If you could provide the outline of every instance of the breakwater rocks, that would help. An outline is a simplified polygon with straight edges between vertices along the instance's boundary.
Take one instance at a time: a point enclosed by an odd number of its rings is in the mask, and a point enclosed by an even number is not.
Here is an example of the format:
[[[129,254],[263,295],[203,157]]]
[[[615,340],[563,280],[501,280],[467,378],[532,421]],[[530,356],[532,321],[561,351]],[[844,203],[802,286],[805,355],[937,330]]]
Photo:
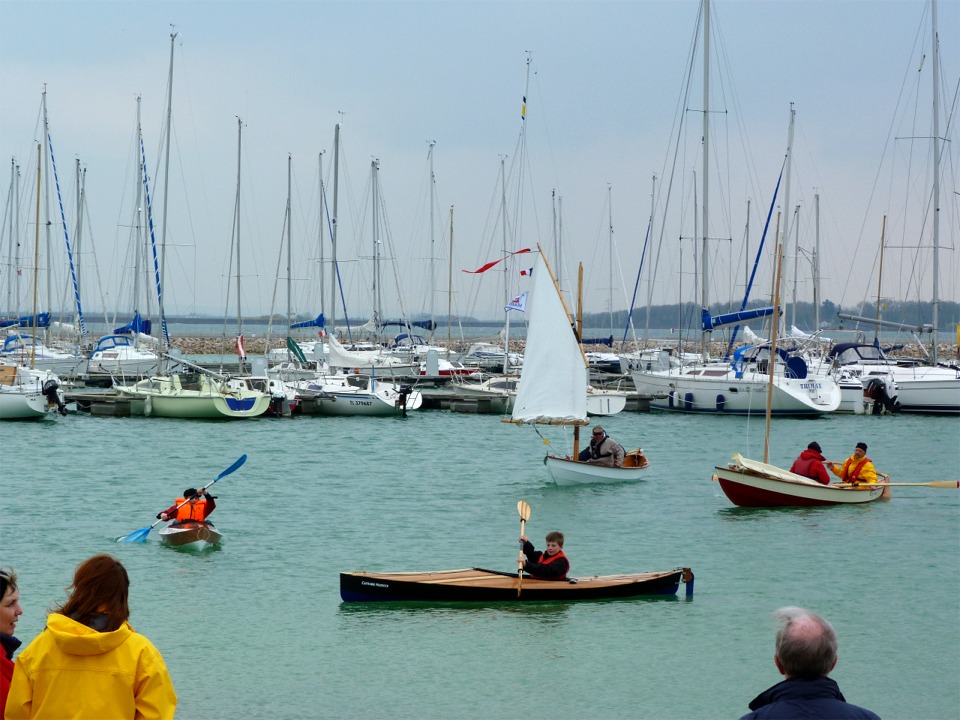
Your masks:
[[[170,344],[185,355],[229,355],[236,354],[235,338],[173,337]],[[266,354],[269,350],[286,347],[285,338],[245,337],[244,343],[247,356]],[[647,347],[659,347],[676,349],[676,342],[667,340],[660,342],[628,342],[624,348],[617,347],[613,349],[603,345],[585,345],[584,350],[590,352],[634,352]],[[888,353],[891,357],[926,357],[923,349],[915,343],[909,343]],[[948,343],[938,343],[938,359],[948,362],[957,360],[958,346]],[[726,342],[711,342],[710,354],[714,357],[721,357],[727,350]],[[466,352],[471,344],[479,340],[455,341],[451,343],[451,349],[458,353]],[[510,351],[524,353],[525,343],[522,339],[510,342]],[[690,352],[699,352],[699,346],[695,343],[686,343],[683,349]],[[446,346],[445,340],[434,340],[438,346]],[[787,339],[784,344],[788,347],[792,345],[793,340]]]

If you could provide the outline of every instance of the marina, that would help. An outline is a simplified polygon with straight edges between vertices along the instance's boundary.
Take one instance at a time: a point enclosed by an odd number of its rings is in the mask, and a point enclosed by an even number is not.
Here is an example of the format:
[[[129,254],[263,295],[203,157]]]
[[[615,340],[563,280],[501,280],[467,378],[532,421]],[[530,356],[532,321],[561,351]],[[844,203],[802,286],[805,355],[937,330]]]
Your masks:
[[[828,617],[839,633],[841,660],[834,674],[847,698],[889,718],[949,718],[960,714],[960,565],[960,491],[893,486],[891,501],[839,507],[754,509],[734,507],[711,478],[715,466],[727,463],[732,433],[744,454],[761,455],[764,433],[760,419],[623,412],[603,421],[612,438],[639,438],[652,462],[641,481],[562,488],[552,483],[526,431],[491,416],[419,410],[405,418],[296,417],[234,422],[84,415],[2,426],[4,447],[44,449],[4,454],[2,562],[17,567],[24,610],[16,635],[27,642],[42,630],[46,607],[61,597],[76,562],[101,551],[118,556],[131,573],[131,624],[159,647],[174,680],[182,717],[491,717],[659,717],[677,705],[676,689],[698,680],[683,696],[682,716],[692,718],[739,717],[757,690],[777,680],[772,662],[773,610],[784,605],[806,606]],[[341,603],[339,573],[469,567],[516,572],[518,498],[534,508],[526,533],[539,545],[547,530],[563,530],[574,577],[691,567],[696,575],[696,595],[607,601],[415,607],[402,603]],[[810,440],[818,439],[829,459],[840,460],[862,439],[893,484],[960,477],[960,431],[955,418],[905,415],[829,416],[813,419],[774,418],[771,429],[771,462],[785,468]],[[211,518],[224,536],[220,545],[199,552],[166,547],[155,534],[144,543],[116,544],[117,538],[148,522],[185,488],[206,484],[243,452],[250,457],[242,469],[216,484],[217,508]],[[196,643],[181,643],[188,615],[199,617],[203,647],[220,654],[218,664],[198,666]],[[559,682],[548,696],[527,693],[525,678],[547,667]],[[256,666],[260,681],[247,680]]]

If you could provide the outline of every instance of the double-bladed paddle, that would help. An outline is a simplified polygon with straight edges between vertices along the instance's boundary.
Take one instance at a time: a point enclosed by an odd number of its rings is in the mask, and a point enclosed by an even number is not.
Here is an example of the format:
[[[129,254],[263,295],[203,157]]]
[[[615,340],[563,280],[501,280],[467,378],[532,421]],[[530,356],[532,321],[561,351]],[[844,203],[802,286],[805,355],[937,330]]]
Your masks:
[[[869,483],[838,483],[833,487],[859,487],[870,486],[903,487],[907,486],[940,488],[955,489],[960,488],[960,481],[956,480],[938,480],[936,481],[914,483],[877,483],[873,484]]]
[[[151,530],[163,520],[159,519],[147,527],[141,528],[126,536],[118,538],[117,542],[131,543],[132,542],[144,542],[148,536]],[[216,478],[202,488],[205,490],[223,478],[231,474],[241,467],[247,461],[247,455],[245,453],[229,467],[221,472]],[[181,503],[176,506],[177,510],[190,500],[186,499]]]
[[[529,504],[522,500],[517,503],[517,509],[521,519],[521,536],[525,535],[525,523],[530,517],[531,509]],[[518,590],[517,595],[519,599],[521,592],[524,563],[523,542],[521,539],[521,546],[518,558]]]

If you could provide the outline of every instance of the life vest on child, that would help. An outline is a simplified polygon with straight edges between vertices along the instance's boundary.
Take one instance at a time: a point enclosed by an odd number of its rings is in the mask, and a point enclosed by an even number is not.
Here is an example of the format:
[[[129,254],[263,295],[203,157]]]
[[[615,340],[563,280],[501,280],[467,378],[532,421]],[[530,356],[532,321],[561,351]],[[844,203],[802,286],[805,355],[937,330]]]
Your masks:
[[[176,504],[181,506],[177,509],[176,521],[185,521],[190,520],[203,521],[206,516],[206,509],[207,503],[206,499],[201,498],[194,503],[185,500],[185,498],[181,497],[176,499]]]
[[[553,555],[547,555],[545,552],[541,554],[540,561],[536,564],[547,565],[561,558],[566,559],[565,553],[561,550]],[[555,579],[566,579],[567,575],[565,572],[562,576],[559,576]],[[568,569],[569,567],[569,560],[568,562]]]

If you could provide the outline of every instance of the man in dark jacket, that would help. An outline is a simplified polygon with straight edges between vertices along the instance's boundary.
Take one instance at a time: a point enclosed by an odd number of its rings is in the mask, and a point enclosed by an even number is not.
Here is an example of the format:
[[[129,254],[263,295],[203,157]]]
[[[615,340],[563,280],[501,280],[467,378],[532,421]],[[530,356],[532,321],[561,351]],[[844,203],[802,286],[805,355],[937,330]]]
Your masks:
[[[864,708],[847,703],[836,682],[827,676],[837,663],[837,640],[835,632],[829,622],[810,611],[795,607],[784,607],[774,613],[782,625],[776,636],[774,661],[779,671],[786,679],[763,692],[749,703],[751,711],[740,720],[758,720],[765,719],[780,720],[810,718],[842,720],[879,720],[879,716]]]
[[[807,449],[803,451],[790,468],[790,472],[815,480],[820,483],[826,485],[830,483],[830,476],[824,464],[825,458],[822,454],[822,450],[820,445],[815,441],[808,444]]]

